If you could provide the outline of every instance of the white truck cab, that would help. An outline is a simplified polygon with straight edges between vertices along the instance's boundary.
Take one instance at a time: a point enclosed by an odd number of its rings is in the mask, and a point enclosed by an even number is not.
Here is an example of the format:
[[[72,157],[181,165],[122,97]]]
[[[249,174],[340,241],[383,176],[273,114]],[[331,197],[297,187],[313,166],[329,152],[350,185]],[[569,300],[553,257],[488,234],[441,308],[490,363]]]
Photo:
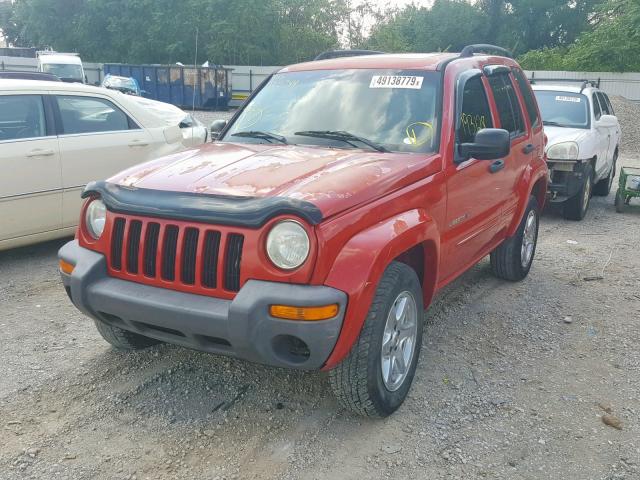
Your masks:
[[[37,51],[38,71],[55,75],[64,81],[69,82],[86,83],[86,78],[81,59],[77,53],[62,53],[50,51]]]
[[[549,193],[551,202],[562,203],[565,219],[582,220],[586,214],[592,194],[605,196],[609,194],[615,174],[621,134],[620,125],[607,95],[599,89],[597,83],[584,80],[575,81],[567,80],[547,80],[533,79],[532,84],[543,119],[545,133],[548,139],[546,151],[550,174]]]

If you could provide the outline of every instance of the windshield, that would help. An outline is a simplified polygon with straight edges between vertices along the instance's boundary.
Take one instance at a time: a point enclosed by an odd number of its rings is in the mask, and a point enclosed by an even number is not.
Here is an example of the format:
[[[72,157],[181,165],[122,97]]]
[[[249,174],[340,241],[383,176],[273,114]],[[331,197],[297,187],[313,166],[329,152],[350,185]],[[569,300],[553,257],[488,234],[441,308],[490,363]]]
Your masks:
[[[137,85],[136,81],[132,78],[118,77],[106,77],[103,82],[103,86],[109,88],[122,89],[134,92],[137,92]]]
[[[52,74],[62,79],[73,79],[83,81],[83,74],[81,65],[71,64],[55,64],[43,63],[42,68],[43,72]]]
[[[398,152],[431,152],[436,150],[439,117],[438,100],[440,93],[440,75],[435,72],[420,71],[355,69],[295,72],[276,74],[256,95],[240,114],[224,136],[224,141],[240,143],[274,143],[274,135],[291,144],[305,144],[347,148],[367,148],[366,140],[380,149]],[[353,136],[360,137],[357,141]]]
[[[535,93],[542,116],[545,125],[575,128],[589,128],[589,120],[588,101],[586,97],[582,94],[559,91],[555,91],[537,90]]]

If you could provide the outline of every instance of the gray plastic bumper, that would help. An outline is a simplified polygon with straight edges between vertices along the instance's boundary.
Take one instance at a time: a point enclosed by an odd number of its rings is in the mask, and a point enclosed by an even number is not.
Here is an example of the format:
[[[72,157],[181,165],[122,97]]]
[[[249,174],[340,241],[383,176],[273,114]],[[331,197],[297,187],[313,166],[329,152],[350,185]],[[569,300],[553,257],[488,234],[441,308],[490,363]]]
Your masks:
[[[167,342],[208,352],[227,355],[260,363],[290,368],[313,369],[321,368],[333,349],[341,329],[347,302],[346,294],[330,287],[299,285],[252,280],[248,280],[233,300],[228,300],[154,287],[114,278],[107,275],[105,256],[81,247],[75,240],[60,248],[59,257],[75,266],[72,275],[61,274],[64,286],[76,307],[91,317],[117,327]],[[277,319],[269,315],[268,310],[270,304],[294,304],[298,306],[317,306],[339,303],[339,314],[330,320],[306,322]]]

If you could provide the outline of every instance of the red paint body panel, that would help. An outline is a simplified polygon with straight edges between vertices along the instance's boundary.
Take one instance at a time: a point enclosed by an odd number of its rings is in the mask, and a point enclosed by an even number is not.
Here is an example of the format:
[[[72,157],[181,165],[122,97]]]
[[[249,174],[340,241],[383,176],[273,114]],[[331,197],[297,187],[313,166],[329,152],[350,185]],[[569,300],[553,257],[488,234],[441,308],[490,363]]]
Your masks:
[[[436,292],[480,260],[516,230],[531,194],[543,202],[547,179],[542,124],[533,129],[525,113],[527,133],[513,140],[511,153],[505,159],[505,169],[492,175],[489,171],[490,161],[470,160],[458,164],[454,163],[456,78],[464,71],[497,64],[519,68],[513,60],[489,55],[455,60],[447,65],[443,75],[440,147],[436,154],[379,153],[366,150],[311,147],[307,146],[216,143],[134,167],[114,177],[109,181],[133,187],[199,193],[258,197],[281,196],[312,202],[322,211],[323,221],[314,227],[305,224],[312,245],[310,258],[298,271],[284,272],[273,266],[267,258],[264,245],[270,226],[284,217],[273,219],[258,230],[154,219],[163,225],[177,225],[182,233],[186,227],[221,231],[224,238],[231,233],[244,234],[245,244],[241,264],[241,285],[249,279],[331,286],[348,293],[348,307],[339,339],[324,369],[331,369],[348,354],[361,329],[380,278],[389,263],[409,251],[424,264],[413,266],[423,273],[422,281],[425,307],[429,305]],[[407,54],[341,58],[289,66],[280,72],[329,69],[394,68],[436,70],[456,54]],[[160,287],[232,299],[235,292],[205,289],[199,282],[189,286],[172,284],[110,270],[111,275]],[[144,218],[109,214],[105,233],[99,241],[92,241],[82,226],[77,234],[82,245],[110,256],[108,240],[116,216],[148,222]],[[500,127],[498,112],[486,78],[484,78],[494,125]],[[533,153],[525,155],[522,148],[529,143],[535,146]],[[516,83],[516,89],[522,110],[527,111]]]

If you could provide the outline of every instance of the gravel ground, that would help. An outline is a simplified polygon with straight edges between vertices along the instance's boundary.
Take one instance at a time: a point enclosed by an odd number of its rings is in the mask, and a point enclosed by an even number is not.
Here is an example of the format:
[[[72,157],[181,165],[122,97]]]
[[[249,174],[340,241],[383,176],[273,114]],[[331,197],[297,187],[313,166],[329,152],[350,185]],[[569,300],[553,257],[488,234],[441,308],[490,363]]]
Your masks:
[[[165,345],[131,354],[113,352],[99,337],[92,323],[70,304],[57,278],[56,251],[64,242],[58,241],[0,253],[0,429],[0,479],[37,479],[371,479],[631,479],[640,479],[640,328],[640,255],[640,205],[622,215],[614,213],[612,194],[607,198],[595,197],[586,219],[580,223],[566,222],[554,209],[547,212],[541,225],[539,249],[530,276],[520,284],[509,284],[493,278],[486,259],[440,293],[425,317],[424,345],[413,388],[405,405],[393,417],[377,422],[354,417],[339,408],[330,393],[326,375],[268,368]],[[639,108],[616,101],[618,115],[633,120],[623,125],[626,141],[620,164],[639,165],[637,133],[631,133]],[[604,424],[606,418],[622,421],[621,430]],[[584,280],[599,275],[603,280]]]

